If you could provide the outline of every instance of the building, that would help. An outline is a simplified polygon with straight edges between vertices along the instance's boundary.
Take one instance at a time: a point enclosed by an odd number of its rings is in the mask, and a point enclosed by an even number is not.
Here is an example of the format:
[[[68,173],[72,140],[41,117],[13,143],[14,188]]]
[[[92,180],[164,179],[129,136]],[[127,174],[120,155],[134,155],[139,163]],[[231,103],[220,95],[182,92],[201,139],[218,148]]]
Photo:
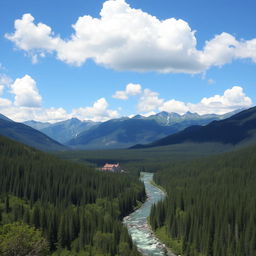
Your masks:
[[[102,171],[111,172],[120,172],[122,171],[119,163],[114,164],[106,163],[101,169]]]

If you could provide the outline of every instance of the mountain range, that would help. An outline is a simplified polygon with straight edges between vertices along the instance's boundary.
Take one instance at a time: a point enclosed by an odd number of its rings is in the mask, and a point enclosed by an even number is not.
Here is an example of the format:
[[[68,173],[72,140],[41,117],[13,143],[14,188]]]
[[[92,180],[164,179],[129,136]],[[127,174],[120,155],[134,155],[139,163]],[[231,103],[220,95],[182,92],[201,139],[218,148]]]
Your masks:
[[[23,122],[27,125],[42,132],[48,136],[59,142],[64,144],[82,132],[86,131],[92,127],[97,125],[98,123],[97,122],[89,121],[82,121],[76,118],[72,118],[67,120],[59,122],[54,123],[50,123],[46,122],[46,123],[34,121],[34,120]]]
[[[235,113],[233,112],[223,115],[217,115],[213,114],[209,115],[199,115],[195,113],[188,112],[183,115],[180,115],[176,113],[160,112],[160,113],[146,117],[141,115],[137,115],[131,118],[126,117],[115,119],[100,123],[96,123],[91,121],[81,121],[75,118],[53,124],[47,123],[43,123],[32,121],[24,122],[28,125],[44,133],[55,140],[76,149],[96,149],[119,148],[126,148],[136,144],[148,143],[180,131],[192,125],[205,125],[214,120],[221,120]]]
[[[24,124],[12,121],[12,120],[1,114],[0,117],[0,135],[5,136],[14,140],[25,144],[36,148],[45,151],[54,151],[65,150],[68,148],[63,145],[49,137],[43,133]]]
[[[146,144],[146,146],[164,145],[168,145],[170,136],[172,138],[170,143],[179,143],[188,140],[194,140],[200,143],[200,139],[196,140],[193,136],[186,140],[185,135],[190,132],[199,130],[204,127],[208,127],[212,121],[223,120],[235,113],[233,112],[223,115],[199,115],[195,113],[188,112],[184,115],[180,115],[176,113],[160,112],[160,113],[146,117],[139,115],[130,118],[126,117],[115,119],[100,123],[89,121],[84,121],[74,118],[65,121],[54,123],[32,121],[28,121],[23,124],[15,122],[3,115],[0,115],[0,134],[18,141],[45,151],[54,150],[65,150],[69,148],[78,149],[99,149],[126,148],[140,144]],[[201,135],[201,130],[197,132]],[[200,137],[203,142],[205,139]]]
[[[156,147],[176,144],[189,143],[216,143],[236,145],[242,144],[244,145],[254,143],[256,142],[256,106],[247,110],[242,111],[226,119],[218,121],[214,121],[209,124],[205,126],[194,125],[187,128],[182,131],[172,135],[163,138],[151,143],[144,145],[136,145],[131,148],[139,148]]]

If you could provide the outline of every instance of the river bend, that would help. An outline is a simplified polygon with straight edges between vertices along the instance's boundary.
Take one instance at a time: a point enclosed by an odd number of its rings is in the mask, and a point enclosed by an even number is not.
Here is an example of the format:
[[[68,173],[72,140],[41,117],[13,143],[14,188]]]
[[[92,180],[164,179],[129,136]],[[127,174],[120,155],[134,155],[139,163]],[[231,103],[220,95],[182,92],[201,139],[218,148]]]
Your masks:
[[[145,256],[165,256],[163,255],[176,256],[167,250],[164,244],[160,242],[158,238],[156,238],[150,227],[147,222],[147,218],[148,218],[150,214],[151,206],[161,200],[163,200],[166,195],[162,190],[155,186],[151,184],[153,178],[153,174],[144,172],[141,175],[141,180],[144,182],[147,196],[146,202],[138,209],[132,213],[128,216],[124,218],[123,222],[127,227],[130,235],[131,235],[133,242],[137,247],[140,252]]]

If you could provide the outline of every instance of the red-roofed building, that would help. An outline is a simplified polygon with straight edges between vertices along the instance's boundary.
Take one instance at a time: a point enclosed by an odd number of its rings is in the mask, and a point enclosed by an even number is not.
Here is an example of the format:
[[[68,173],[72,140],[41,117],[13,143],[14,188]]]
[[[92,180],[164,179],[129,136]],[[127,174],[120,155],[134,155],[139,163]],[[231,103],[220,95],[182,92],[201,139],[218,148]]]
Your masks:
[[[101,169],[102,171],[113,172],[121,172],[121,168],[118,162],[117,164],[112,164],[106,163]]]

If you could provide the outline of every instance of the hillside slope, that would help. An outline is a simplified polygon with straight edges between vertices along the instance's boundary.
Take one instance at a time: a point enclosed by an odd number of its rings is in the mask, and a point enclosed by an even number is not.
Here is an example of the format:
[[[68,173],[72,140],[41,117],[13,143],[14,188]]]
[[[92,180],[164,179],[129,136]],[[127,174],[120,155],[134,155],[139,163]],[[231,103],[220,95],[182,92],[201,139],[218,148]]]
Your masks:
[[[255,227],[256,223],[256,189],[255,185],[256,181],[256,144],[236,151],[204,158],[198,159],[192,161],[168,162],[155,174],[154,178],[155,182],[165,188],[168,195],[165,200],[156,205],[151,211],[150,222],[153,228],[165,241],[174,251],[177,255],[192,256],[202,255],[203,256],[221,256],[234,255],[239,256],[256,255],[256,231]]]
[[[140,256],[133,245],[127,230],[121,222],[122,218],[132,212],[139,202],[145,200],[145,192],[144,187],[137,177],[128,174],[108,173],[96,171],[88,166],[58,159],[50,154],[44,153],[20,143],[11,140],[0,135],[0,230],[3,225],[14,222],[23,222],[41,230],[48,241],[51,252],[59,251],[55,255],[87,255],[88,250],[91,255],[125,255]],[[0,255],[11,255],[2,252],[0,245]],[[21,255],[40,255],[36,253]],[[102,240],[102,243],[95,243]],[[120,250],[123,245],[124,249]]]
[[[0,117],[0,135],[2,135],[10,138],[14,140],[25,144],[36,148],[45,151],[55,151],[68,149],[66,147],[42,133],[24,124],[15,122],[11,120],[9,121],[8,119],[4,119]]]
[[[180,132],[166,137],[149,144],[145,145],[137,145],[132,148],[154,147],[185,143],[189,142],[190,143],[219,143],[236,145],[240,143],[251,143],[256,141],[256,106],[247,110],[245,110],[226,119],[218,121],[214,121],[209,124],[205,126],[192,126]]]
[[[91,121],[82,121],[76,118],[72,118],[67,120],[55,123],[43,123],[35,121],[28,121],[23,123],[27,125],[28,125],[35,129],[40,130],[38,131],[42,132],[53,139],[61,143],[65,143],[75,137],[82,132],[86,131],[95,126],[99,123]]]

